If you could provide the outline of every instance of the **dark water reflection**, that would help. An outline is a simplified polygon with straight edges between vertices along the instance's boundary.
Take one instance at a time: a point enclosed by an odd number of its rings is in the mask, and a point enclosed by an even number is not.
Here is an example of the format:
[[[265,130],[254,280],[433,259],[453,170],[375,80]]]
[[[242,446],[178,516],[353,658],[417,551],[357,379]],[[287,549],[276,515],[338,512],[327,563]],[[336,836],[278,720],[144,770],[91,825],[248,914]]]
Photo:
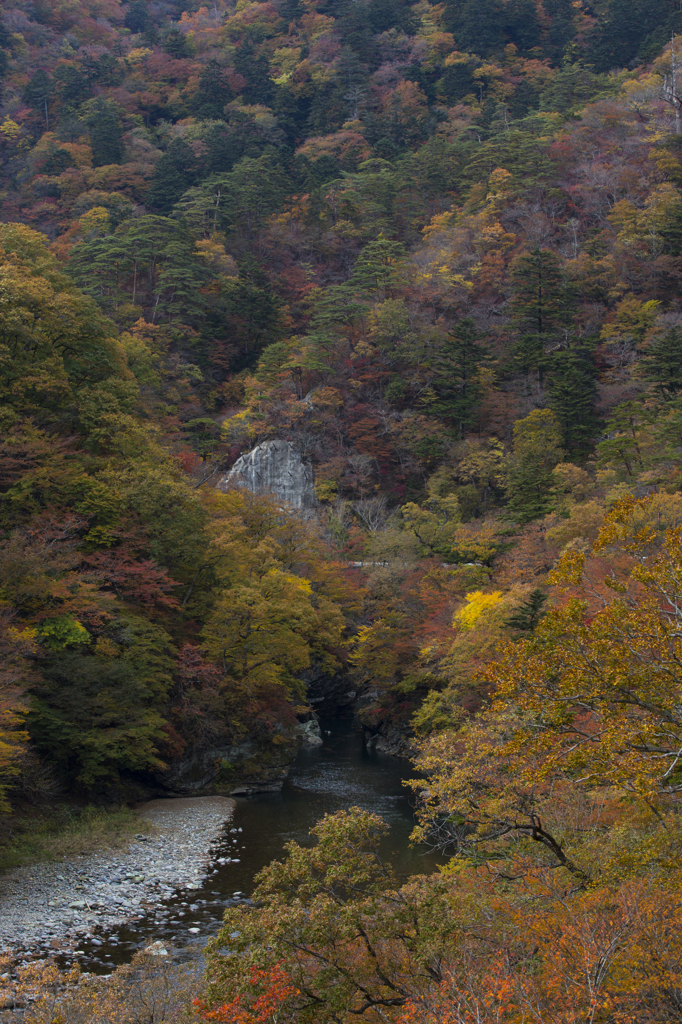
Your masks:
[[[391,828],[382,848],[382,856],[390,861],[400,876],[432,872],[443,859],[423,848],[409,847],[409,836],[414,824],[412,792],[404,787],[403,781],[415,776],[413,767],[404,760],[366,750],[361,736],[353,732],[349,721],[322,721],[325,744],[320,748],[301,751],[281,792],[238,798],[234,820],[226,825],[214,866],[201,888],[191,893],[182,892],[140,922],[103,939],[103,946],[81,943],[86,956],[79,958],[84,969],[101,974],[130,959],[135,950],[158,938],[192,952],[219,929],[225,907],[252,894],[254,875],[273,859],[282,857],[284,843],[294,840],[304,845],[310,842],[309,829],[325,814],[356,805],[381,815]],[[219,858],[239,859],[239,863],[217,864]],[[188,931],[199,927],[199,934]]]

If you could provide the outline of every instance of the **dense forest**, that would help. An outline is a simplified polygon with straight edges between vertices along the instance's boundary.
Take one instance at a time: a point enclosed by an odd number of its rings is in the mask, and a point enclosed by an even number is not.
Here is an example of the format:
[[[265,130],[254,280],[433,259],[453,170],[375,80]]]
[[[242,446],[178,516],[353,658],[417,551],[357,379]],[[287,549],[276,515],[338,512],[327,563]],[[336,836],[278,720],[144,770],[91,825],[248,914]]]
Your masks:
[[[203,1020],[460,1024],[542,1021],[612,1023],[682,1021],[682,877],[679,864],[682,731],[682,307],[682,8],[677,0],[288,0],[197,3],[185,0],[4,0],[0,22],[0,810],[6,821],[24,803],[70,799],[114,805],[159,789],[183,756],[222,749],[215,789],[277,775],[296,750],[296,723],[309,713],[305,673],[346,674],[361,695],[358,723],[417,761],[420,837],[452,856],[442,873],[400,884],[376,853],[382,822],[359,810],[325,818],[310,849],[291,845],[286,860],[261,873],[256,909],[233,910],[210,955],[206,998],[195,1011]],[[269,439],[289,440],[314,469],[317,508],[304,518],[264,496],[215,486],[242,453]]]

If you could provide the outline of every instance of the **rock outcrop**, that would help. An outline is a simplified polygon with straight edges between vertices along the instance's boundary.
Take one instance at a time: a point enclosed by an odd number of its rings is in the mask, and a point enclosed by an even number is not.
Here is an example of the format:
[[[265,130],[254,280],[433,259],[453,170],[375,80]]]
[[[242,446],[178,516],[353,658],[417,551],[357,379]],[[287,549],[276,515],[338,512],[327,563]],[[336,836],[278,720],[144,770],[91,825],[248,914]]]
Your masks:
[[[400,724],[385,721],[377,715],[377,705],[381,698],[381,691],[377,689],[370,689],[361,694],[355,703],[354,727],[363,732],[366,749],[401,757],[414,757],[418,752],[414,733],[407,722]]]
[[[155,773],[155,779],[165,791],[177,795],[195,796],[218,793],[226,796],[260,792],[276,792],[280,790],[299,749],[301,738],[293,731],[278,734],[279,743],[259,742],[253,737],[245,739],[242,743],[233,745],[226,743],[204,748],[192,746],[186,749],[180,757],[172,761],[165,770]]]
[[[317,714],[326,717],[348,716],[353,713],[356,699],[358,695],[357,688],[350,678],[347,672],[342,670],[336,673],[329,673],[324,671],[319,664],[315,664],[301,674],[301,678],[305,685],[309,703]]]
[[[312,465],[306,461],[293,443],[281,439],[261,443],[251,451],[241,456],[229,472],[218,480],[217,488],[224,490],[237,485],[255,494],[270,495],[290,507],[302,510],[311,509],[316,503]]]
[[[323,745],[323,741],[319,721],[317,716],[313,711],[304,716],[304,720],[299,722],[294,731],[297,738],[300,742],[302,747],[307,748],[316,748]]]

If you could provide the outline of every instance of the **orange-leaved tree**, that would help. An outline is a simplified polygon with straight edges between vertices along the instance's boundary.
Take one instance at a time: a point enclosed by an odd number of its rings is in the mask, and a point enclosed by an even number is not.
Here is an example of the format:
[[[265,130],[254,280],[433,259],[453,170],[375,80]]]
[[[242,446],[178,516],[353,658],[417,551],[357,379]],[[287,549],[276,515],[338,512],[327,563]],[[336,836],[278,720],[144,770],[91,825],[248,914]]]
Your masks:
[[[194,1005],[201,1020],[218,1024],[274,1024],[280,1019],[280,1013],[287,1001],[299,994],[299,990],[295,987],[280,961],[268,969],[251,968],[250,977],[250,990],[239,993],[226,1003],[210,1009],[202,999],[195,1000]]]

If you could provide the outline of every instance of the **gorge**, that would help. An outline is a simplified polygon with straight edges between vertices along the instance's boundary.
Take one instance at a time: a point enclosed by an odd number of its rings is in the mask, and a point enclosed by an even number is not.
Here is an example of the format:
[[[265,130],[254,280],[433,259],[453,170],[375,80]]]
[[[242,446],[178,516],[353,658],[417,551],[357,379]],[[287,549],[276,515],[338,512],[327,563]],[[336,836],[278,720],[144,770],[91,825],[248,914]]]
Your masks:
[[[665,1024],[682,1019],[682,100],[682,4],[675,0],[79,0],[12,0],[0,9],[0,895],[0,944],[40,953],[24,965],[0,949],[0,1006],[19,994],[29,1024],[81,1024],[219,1024],[539,1024]],[[158,1002],[166,940],[203,969],[194,1006]],[[131,961],[109,981],[73,986],[47,962],[53,956],[101,971]],[[176,820],[154,832],[132,808],[170,798]],[[414,816],[401,787],[405,774],[419,778]]]
[[[309,828],[325,814],[356,805],[379,814],[390,823],[391,831],[382,847],[382,855],[394,864],[401,877],[433,870],[443,859],[422,846],[411,847],[408,839],[414,825],[413,794],[402,784],[415,773],[408,762],[368,750],[349,718],[322,719],[323,740],[319,747],[303,747],[277,792],[237,797],[235,810],[222,827],[213,821],[211,837],[196,832],[192,808],[203,825],[204,803],[179,799],[176,803],[181,824],[173,825],[173,803],[160,801],[178,843],[182,836],[183,854],[187,845],[197,865],[174,891],[173,882],[154,885],[154,867],[143,867],[148,887],[141,900],[133,898],[145,876],[124,884],[127,859],[124,853],[104,855],[102,865],[83,861],[56,867],[62,886],[69,887],[64,874],[82,882],[61,898],[62,907],[49,931],[52,952],[64,966],[75,958],[83,971],[105,974],[154,942],[196,956],[221,923],[225,907],[251,896],[254,874],[283,852],[284,843],[293,840],[309,844]],[[40,868],[22,870],[23,898],[11,910],[19,950],[37,955],[43,944],[40,940],[48,925],[41,887],[30,880],[42,876]],[[113,890],[125,890],[130,904],[126,911],[125,900],[119,901],[119,922],[84,924],[79,935],[58,928],[65,913],[72,918],[71,927],[87,914],[89,905],[104,906],[95,896],[94,872],[109,881],[119,879]],[[171,838],[139,837],[133,845],[138,858],[159,857],[173,860]],[[12,874],[0,884],[0,920],[7,914],[7,884],[16,888]],[[209,840],[211,847],[207,868],[198,867],[208,851]],[[21,942],[23,927],[36,938]],[[166,843],[166,855],[156,852],[162,841]],[[176,873],[183,873],[176,858]]]

